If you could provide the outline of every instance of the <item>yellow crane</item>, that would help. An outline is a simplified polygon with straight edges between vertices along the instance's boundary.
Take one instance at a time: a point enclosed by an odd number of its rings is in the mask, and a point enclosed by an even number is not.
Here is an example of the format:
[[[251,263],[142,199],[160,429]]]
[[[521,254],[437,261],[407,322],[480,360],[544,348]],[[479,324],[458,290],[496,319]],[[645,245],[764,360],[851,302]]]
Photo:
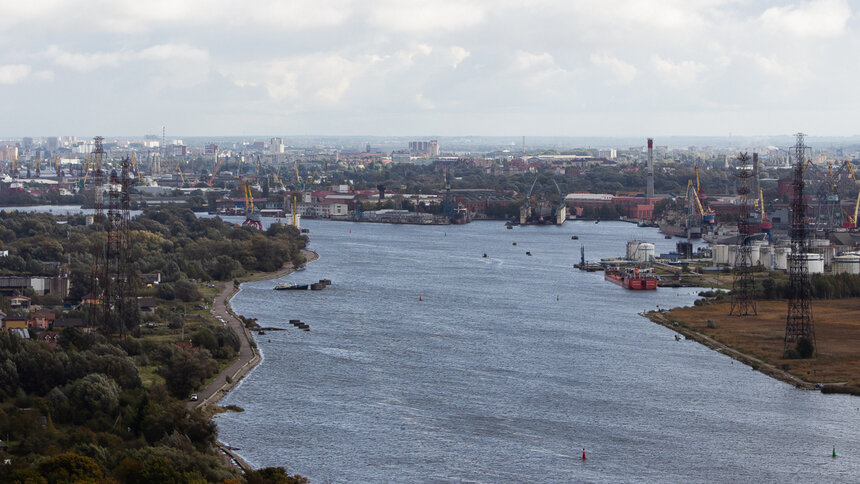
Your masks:
[[[298,209],[297,204],[297,199],[296,195],[293,195],[292,217],[292,225],[297,228],[297,213]]]
[[[180,176],[183,186],[186,184],[186,180],[183,172],[180,165],[180,162],[177,162],[176,168],[180,175]]]
[[[141,180],[140,172],[139,170],[139,166],[136,160],[135,155],[136,154],[132,153],[131,157],[132,167],[133,165],[135,171],[135,175],[139,183]]]
[[[847,220],[843,228],[853,229],[857,229],[857,225],[858,209],[860,209],[860,193],[859,191],[855,205],[855,209],[853,213],[853,216],[849,214],[847,217]]]
[[[213,186],[214,179],[217,174],[222,162],[223,162],[223,158],[218,158],[217,151],[216,152],[215,156],[217,161],[214,169],[207,183],[208,186]]]

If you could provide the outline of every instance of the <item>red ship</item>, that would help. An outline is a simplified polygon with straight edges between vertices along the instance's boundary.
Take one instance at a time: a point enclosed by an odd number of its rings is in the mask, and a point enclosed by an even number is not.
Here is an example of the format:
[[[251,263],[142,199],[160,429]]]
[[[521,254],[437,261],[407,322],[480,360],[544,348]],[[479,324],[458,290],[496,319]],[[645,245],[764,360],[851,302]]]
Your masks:
[[[640,271],[638,268],[606,268],[604,274],[605,280],[615,283],[625,288],[633,290],[656,290],[658,285],[658,278],[649,272]]]

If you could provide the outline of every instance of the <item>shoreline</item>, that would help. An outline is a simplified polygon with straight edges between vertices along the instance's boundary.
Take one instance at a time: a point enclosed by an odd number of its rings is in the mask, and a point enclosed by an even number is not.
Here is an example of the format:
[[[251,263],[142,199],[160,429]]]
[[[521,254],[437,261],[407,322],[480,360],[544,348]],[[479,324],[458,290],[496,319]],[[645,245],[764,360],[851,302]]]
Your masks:
[[[673,321],[667,318],[665,313],[657,311],[649,311],[640,315],[681,335],[713,350],[749,366],[754,370],[758,371],[765,375],[804,390],[814,390],[818,389],[814,383],[802,379],[763,360],[742,352],[708,336],[691,329],[682,322]]]
[[[230,304],[231,299],[238,293],[243,283],[277,279],[292,273],[297,269],[291,264],[287,264],[278,271],[255,274],[241,280],[239,287],[229,283],[221,284],[219,293],[214,298],[210,312],[215,316],[221,315],[227,325],[233,328],[240,340],[240,348],[238,357],[233,363],[215,376],[211,382],[198,392],[199,401],[189,403],[189,408],[204,410],[209,407],[213,407],[230,391],[260,362],[261,358],[250,330],[241,321],[233,310]],[[246,473],[254,469],[231,449],[220,441],[216,441],[216,446],[227,456],[231,459],[233,464]],[[316,260],[320,257],[316,252],[306,249],[301,249],[305,259],[303,266]]]

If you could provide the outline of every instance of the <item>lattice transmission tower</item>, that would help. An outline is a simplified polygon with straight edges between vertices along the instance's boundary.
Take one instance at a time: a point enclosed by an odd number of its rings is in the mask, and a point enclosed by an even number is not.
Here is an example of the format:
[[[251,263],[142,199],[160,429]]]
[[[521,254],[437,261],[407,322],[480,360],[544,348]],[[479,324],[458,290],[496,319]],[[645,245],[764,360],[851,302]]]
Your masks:
[[[89,301],[87,301],[87,312],[88,322],[91,327],[104,328],[105,324],[103,311],[105,299],[105,289],[110,290],[110,286],[107,275],[106,256],[107,242],[102,228],[105,223],[103,188],[104,180],[103,167],[105,155],[102,136],[95,136],[94,141],[94,149],[92,153],[90,169],[92,170],[93,190],[93,207],[94,211],[92,221],[93,227],[91,253],[92,259]]]
[[[137,278],[130,259],[130,190],[132,183],[130,176],[130,159],[126,157],[120,162],[120,174],[112,169],[110,177],[109,204],[107,216],[107,239],[106,258],[108,287],[105,292],[104,301],[105,327],[112,333],[118,332],[121,337],[125,336],[127,330],[137,326],[138,320],[138,308],[136,298],[136,284]]]
[[[813,355],[816,348],[814,326],[810,302],[811,290],[807,262],[807,228],[806,205],[804,198],[804,175],[806,167],[806,148],[803,133],[796,133],[792,210],[791,241],[791,253],[789,257],[789,294],[784,345],[785,353],[798,346],[801,341],[806,340],[811,346],[811,352],[809,356]]]
[[[752,258],[751,236],[754,230],[750,223],[751,211],[751,193],[754,182],[753,178],[755,174],[748,162],[750,159],[747,153],[741,153],[738,157],[739,164],[736,176],[739,180],[738,193],[740,197],[740,202],[738,214],[738,227],[737,250],[733,270],[733,281],[730,316],[752,316],[757,315],[755,288],[754,269]]]

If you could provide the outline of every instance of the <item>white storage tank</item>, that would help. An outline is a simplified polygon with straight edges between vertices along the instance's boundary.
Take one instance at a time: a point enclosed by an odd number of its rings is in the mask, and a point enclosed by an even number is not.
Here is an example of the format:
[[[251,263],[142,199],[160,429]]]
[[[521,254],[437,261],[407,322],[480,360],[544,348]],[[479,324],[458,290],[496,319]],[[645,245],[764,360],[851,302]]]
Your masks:
[[[850,274],[860,274],[860,255],[849,253],[834,257],[833,260],[831,269],[833,274],[839,274],[843,273]]]
[[[651,243],[643,242],[638,244],[635,256],[635,260],[638,262],[650,262],[654,260],[655,256],[655,246]]]
[[[627,241],[625,258],[629,260],[637,260],[637,254],[639,246],[641,242],[636,240]]]
[[[806,253],[801,255],[801,258],[806,267],[809,274],[820,274],[824,272],[824,261],[823,257],[819,254],[815,253]]]
[[[788,256],[790,253],[790,248],[784,247],[776,247],[773,251],[773,270],[788,270]]]
[[[760,246],[760,255],[759,260],[764,267],[769,270],[773,269],[773,248],[769,246]]]
[[[727,264],[733,268],[737,259],[738,245],[730,245],[728,247]]]
[[[725,265],[729,264],[729,246],[722,244],[715,244],[712,248],[712,258],[714,265]]]
[[[761,247],[757,245],[752,245],[748,248],[750,249],[750,262],[752,266],[757,265],[760,261],[760,253]]]

